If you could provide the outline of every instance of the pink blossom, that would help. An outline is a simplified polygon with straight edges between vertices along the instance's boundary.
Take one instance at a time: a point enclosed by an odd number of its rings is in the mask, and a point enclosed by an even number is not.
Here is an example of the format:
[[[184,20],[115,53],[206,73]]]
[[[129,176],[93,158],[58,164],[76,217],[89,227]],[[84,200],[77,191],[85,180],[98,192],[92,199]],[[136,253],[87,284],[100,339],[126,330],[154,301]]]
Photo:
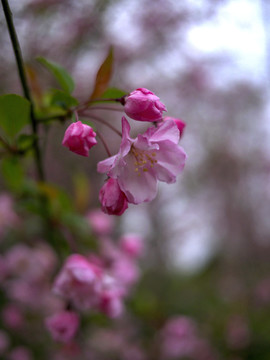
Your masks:
[[[128,257],[121,255],[111,264],[110,271],[110,272],[115,279],[116,279],[124,294],[128,293],[131,287],[132,286],[137,282],[140,276],[140,271],[138,266],[136,262],[132,259]]]
[[[71,124],[67,129],[65,133],[62,145],[68,147],[70,151],[83,156],[87,157],[89,151],[93,146],[97,144],[96,138],[96,134],[91,127],[87,125],[82,123],[80,120],[76,122]]]
[[[157,191],[157,181],[159,180],[168,183],[174,183],[178,174],[182,171],[186,159],[186,155],[183,149],[178,145],[179,137],[179,131],[173,120],[163,121],[159,127],[150,127],[143,135],[139,134],[135,140],[129,137],[130,125],[124,116],[122,119],[122,140],[119,153],[98,163],[98,172],[105,173],[110,177],[117,179],[120,188],[125,194],[130,203],[138,204],[144,202],[149,202],[155,198]]]
[[[100,311],[107,315],[110,318],[116,318],[120,316],[123,312],[123,307],[124,309],[122,297],[120,296],[115,292],[111,291],[104,291],[101,296],[100,301],[100,306],[99,304]]]
[[[101,289],[101,285],[102,269],[97,266],[96,264],[92,263],[82,256],[77,254],[74,254],[68,257],[63,267],[54,282],[53,291],[57,294],[73,302],[76,307],[80,309],[89,309],[97,306]]]
[[[106,181],[106,182],[101,189],[99,194],[99,198],[103,212],[110,215],[122,215],[127,208],[128,208],[128,204],[127,199],[125,195],[120,189],[120,188],[116,179],[110,178]]]
[[[29,280],[41,280],[45,278],[53,271],[56,263],[55,255],[51,248],[47,244],[40,243],[34,248],[29,247],[23,244],[17,244],[10,248],[6,254],[6,262],[9,273],[16,276]]]
[[[128,256],[136,258],[142,255],[144,249],[143,247],[143,243],[142,238],[140,235],[136,234],[125,234],[119,239],[120,245],[121,250]]]
[[[22,327],[24,323],[24,316],[21,310],[18,306],[11,304],[9,304],[3,309],[2,314],[3,321],[6,326],[13,329],[18,329]]]
[[[86,218],[94,232],[99,235],[106,235],[110,234],[113,230],[114,224],[114,218],[106,214],[99,209],[95,210],[93,210],[89,212],[86,216]]]
[[[62,311],[60,312],[55,314],[49,317],[45,320],[45,323],[47,328],[51,334],[52,338],[56,341],[62,342],[66,343],[73,339],[78,329],[79,325],[79,319],[78,315],[74,312],[70,311]]]
[[[108,274],[108,271],[102,279],[102,289],[101,293],[99,306],[99,310],[111,318],[115,318],[120,316],[123,312],[124,308],[122,296],[123,296],[123,292],[120,286],[118,279]]]
[[[22,346],[19,346],[15,348],[9,353],[8,360],[32,360],[33,358],[30,352],[26,347]]]
[[[183,316],[171,318],[166,324],[162,331],[161,335],[161,351],[164,356],[164,359],[177,359],[181,357],[193,357],[194,352],[197,345],[198,341],[197,331],[195,323],[190,318]]]
[[[186,124],[183,120],[176,118],[170,117],[166,116],[168,117],[164,117],[163,120],[165,121],[169,120],[173,120],[177,126],[180,133],[180,137],[184,136],[183,135],[184,130],[186,126]]]
[[[140,88],[130,93],[125,99],[124,109],[127,115],[131,118],[135,120],[144,121],[150,121],[152,122],[161,120],[163,111],[167,111],[165,106],[155,94],[147,89],[143,88]]]

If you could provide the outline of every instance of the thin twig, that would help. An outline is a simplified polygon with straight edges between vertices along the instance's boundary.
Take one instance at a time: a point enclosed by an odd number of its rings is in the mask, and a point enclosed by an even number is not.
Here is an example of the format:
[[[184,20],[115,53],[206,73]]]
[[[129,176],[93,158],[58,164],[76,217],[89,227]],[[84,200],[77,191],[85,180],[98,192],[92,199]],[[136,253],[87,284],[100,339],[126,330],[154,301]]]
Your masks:
[[[122,137],[122,133],[112,125],[105,120],[95,115],[89,114],[83,114],[83,116],[87,116],[89,118],[95,120],[93,121],[97,121],[103,124],[108,127],[116,133],[121,137]]]
[[[37,136],[38,130],[38,123],[36,120],[34,113],[34,107],[33,102],[29,88],[26,76],[24,64],[19,42],[18,39],[13,21],[12,13],[9,5],[8,0],[1,0],[5,16],[10,37],[15,57],[21,84],[25,98],[30,102],[30,117],[32,129],[32,133]],[[41,155],[38,143],[38,139],[37,137],[33,144],[35,159],[39,180],[44,180],[44,173],[41,160]]]
[[[125,111],[122,109],[124,108],[119,108],[104,106],[92,106],[88,108],[87,111],[94,110],[109,110],[121,112]]]
[[[99,137],[109,157],[110,157],[112,156],[110,151],[104,138],[97,130],[96,133],[98,137]]]

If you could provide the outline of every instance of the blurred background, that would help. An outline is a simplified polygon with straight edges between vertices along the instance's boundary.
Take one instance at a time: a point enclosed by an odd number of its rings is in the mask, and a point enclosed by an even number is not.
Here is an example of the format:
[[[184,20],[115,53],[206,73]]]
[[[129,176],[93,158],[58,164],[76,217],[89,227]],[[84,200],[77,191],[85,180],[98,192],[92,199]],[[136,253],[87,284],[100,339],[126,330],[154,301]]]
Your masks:
[[[43,56],[64,66],[74,77],[76,84],[75,95],[83,102],[93,90],[95,76],[100,64],[106,56],[109,46],[113,45],[115,58],[114,73],[111,85],[128,93],[139,87],[148,88],[157,94],[168,109],[168,115],[184,120],[187,124],[181,143],[188,155],[186,168],[174,185],[159,184],[159,194],[153,203],[130,207],[117,222],[117,232],[134,232],[144,236],[146,252],[141,264],[141,277],[128,303],[131,315],[118,326],[120,332],[127,328],[138,347],[116,358],[129,360],[154,359],[270,359],[270,124],[269,86],[270,82],[270,3],[266,0],[69,0],[11,0],[10,2],[24,58],[32,73],[37,89],[47,89],[54,86],[53,80],[35,60],[37,56]],[[47,180],[60,186],[73,195],[74,173],[79,174],[87,183],[86,199],[82,210],[98,207],[98,192],[104,178],[95,171],[97,161],[104,159],[107,155],[101,146],[91,150],[89,159],[79,159],[60,145],[67,124],[56,124],[44,132],[45,160]],[[167,346],[171,349],[176,347],[175,353],[169,351],[150,356],[147,349],[157,342],[161,329],[170,333],[166,326],[168,320],[179,319],[184,345],[188,343],[189,328],[195,325],[201,341],[196,355],[178,349],[179,339]],[[0,93],[21,93],[17,72],[4,17],[1,12],[0,21]],[[94,349],[91,359],[108,359],[107,354],[113,351],[109,345],[101,351],[98,345],[120,342],[118,334],[98,329],[91,337]],[[98,113],[120,129],[121,113],[104,111]],[[105,137],[109,136],[112,152],[116,154],[120,140],[111,136],[110,130],[103,129]],[[141,123],[133,125],[139,132]]]

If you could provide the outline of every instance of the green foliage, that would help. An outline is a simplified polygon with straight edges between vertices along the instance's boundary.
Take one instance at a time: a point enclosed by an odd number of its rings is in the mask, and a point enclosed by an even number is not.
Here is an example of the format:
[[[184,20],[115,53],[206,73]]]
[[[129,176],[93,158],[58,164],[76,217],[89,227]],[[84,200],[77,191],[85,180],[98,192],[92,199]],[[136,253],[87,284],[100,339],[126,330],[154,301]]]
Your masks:
[[[50,92],[50,104],[53,106],[57,106],[62,108],[66,110],[72,107],[74,107],[78,105],[78,100],[65,92],[55,89]]]
[[[13,192],[18,192],[21,190],[24,179],[24,171],[20,161],[18,157],[12,156],[8,156],[2,160],[1,167],[3,178],[8,189],[12,191]]]
[[[126,95],[127,93],[117,88],[113,87],[109,88],[101,95],[101,98],[110,98],[114,99],[116,98],[120,98]]]
[[[110,81],[112,75],[113,65],[113,49],[114,48],[110,47],[107,57],[101,65],[97,73],[95,83],[94,89],[91,95],[89,100],[92,100],[98,98],[104,93],[107,88]]]
[[[28,134],[21,134],[17,139],[16,144],[19,151],[23,151],[23,152],[28,150],[32,148],[33,144],[37,138],[37,136]]]
[[[7,94],[9,95],[4,95],[0,97],[0,126],[7,136],[12,138],[15,137],[24,126],[29,123],[30,119],[30,104],[28,100],[18,95],[12,94]]]
[[[38,57],[37,59],[45,68],[51,72],[62,88],[65,92],[70,93],[74,90],[75,85],[73,80],[72,78],[67,71],[67,70],[58,64],[52,61],[50,61],[42,57]]]

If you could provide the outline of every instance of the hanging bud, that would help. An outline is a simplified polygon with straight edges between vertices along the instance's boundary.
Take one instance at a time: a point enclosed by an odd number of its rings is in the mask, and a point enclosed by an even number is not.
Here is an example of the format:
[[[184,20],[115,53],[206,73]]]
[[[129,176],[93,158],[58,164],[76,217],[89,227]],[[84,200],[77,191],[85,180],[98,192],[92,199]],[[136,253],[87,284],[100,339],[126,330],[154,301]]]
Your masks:
[[[80,120],[76,122],[71,124],[67,129],[65,133],[62,145],[67,147],[71,151],[75,153],[83,156],[88,157],[88,152],[93,146],[97,144],[96,138],[96,134],[91,127],[87,125],[82,123]]]
[[[116,179],[110,178],[106,182],[101,189],[99,194],[99,198],[103,212],[104,212],[110,215],[122,215],[127,208],[128,208],[128,204],[127,199],[125,195],[121,190]]]

